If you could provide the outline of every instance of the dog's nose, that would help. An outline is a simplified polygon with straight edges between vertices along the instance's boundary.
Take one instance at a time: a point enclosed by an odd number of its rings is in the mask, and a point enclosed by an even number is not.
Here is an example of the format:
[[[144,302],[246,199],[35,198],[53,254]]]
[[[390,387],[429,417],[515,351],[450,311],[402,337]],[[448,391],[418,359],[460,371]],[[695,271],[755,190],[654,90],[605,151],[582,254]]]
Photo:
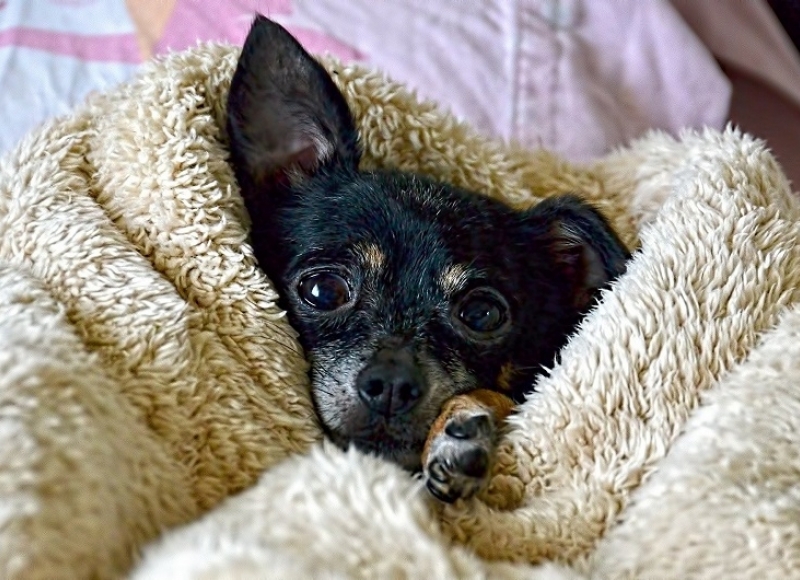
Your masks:
[[[410,351],[406,349],[385,348],[378,351],[367,366],[360,372],[356,382],[356,387],[360,398],[370,409],[387,417],[395,416],[408,412],[417,404],[424,393],[424,381]]]

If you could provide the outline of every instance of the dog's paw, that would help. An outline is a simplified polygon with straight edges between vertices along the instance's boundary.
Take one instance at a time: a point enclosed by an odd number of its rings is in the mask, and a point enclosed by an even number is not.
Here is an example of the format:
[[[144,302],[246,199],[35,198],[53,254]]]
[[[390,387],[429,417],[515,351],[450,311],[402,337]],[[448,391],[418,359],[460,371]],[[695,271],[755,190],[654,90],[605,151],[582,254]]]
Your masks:
[[[450,503],[473,496],[485,485],[488,480],[492,460],[497,443],[497,427],[491,410],[479,407],[457,410],[448,417],[443,429],[431,436],[424,467],[424,474],[426,485],[431,494],[442,501]]]

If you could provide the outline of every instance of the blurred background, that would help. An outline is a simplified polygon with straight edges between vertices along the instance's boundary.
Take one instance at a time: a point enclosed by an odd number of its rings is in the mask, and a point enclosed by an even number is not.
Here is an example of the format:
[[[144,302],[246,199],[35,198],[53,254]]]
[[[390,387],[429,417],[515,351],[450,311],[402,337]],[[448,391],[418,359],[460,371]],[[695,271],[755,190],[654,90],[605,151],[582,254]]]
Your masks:
[[[795,184],[800,183],[800,0],[126,0],[0,0],[0,154],[12,147],[27,131],[51,116],[63,114],[93,91],[107,89],[130,77],[149,58],[195,45],[200,40],[241,44],[256,10],[284,24],[312,53],[330,53],[347,62],[359,62],[380,69],[470,123],[480,132],[528,147],[546,147],[574,161],[588,161],[656,127],[677,134],[683,127],[722,127],[729,121],[766,140]]]

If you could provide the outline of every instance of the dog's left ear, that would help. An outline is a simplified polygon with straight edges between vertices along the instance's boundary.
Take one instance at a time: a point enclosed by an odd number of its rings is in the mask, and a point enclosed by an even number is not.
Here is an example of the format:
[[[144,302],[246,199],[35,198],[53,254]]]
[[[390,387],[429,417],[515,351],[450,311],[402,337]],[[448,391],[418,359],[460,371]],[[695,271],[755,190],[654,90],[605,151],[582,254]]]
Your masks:
[[[546,199],[524,213],[524,220],[533,231],[538,246],[544,245],[560,279],[566,282],[572,293],[574,306],[580,311],[590,306],[597,291],[624,272],[630,254],[605,218],[593,207],[575,195],[564,195]]]

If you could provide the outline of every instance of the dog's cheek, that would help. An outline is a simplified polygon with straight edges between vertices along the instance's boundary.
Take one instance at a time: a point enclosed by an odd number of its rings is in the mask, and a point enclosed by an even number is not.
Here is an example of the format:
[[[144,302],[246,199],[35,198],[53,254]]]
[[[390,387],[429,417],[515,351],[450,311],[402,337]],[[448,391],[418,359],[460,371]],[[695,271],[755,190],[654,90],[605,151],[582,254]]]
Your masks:
[[[454,395],[462,394],[479,388],[484,389],[494,389],[496,385],[496,378],[500,367],[503,361],[500,354],[494,349],[490,350],[486,349],[466,349],[454,353],[446,364],[448,373],[453,381]]]
[[[311,383],[312,397],[319,417],[326,428],[332,432],[345,435],[366,425],[370,419],[365,406],[361,404],[354,386],[358,374],[364,365],[365,356],[358,352],[351,350],[349,356],[339,349],[333,350],[316,350],[309,353],[311,365]]]
[[[418,356],[418,362],[428,387],[428,394],[425,401],[437,407],[437,411],[446,400],[454,396],[474,389],[478,384],[474,376],[464,365],[460,360],[451,356],[438,356],[424,349]]]

